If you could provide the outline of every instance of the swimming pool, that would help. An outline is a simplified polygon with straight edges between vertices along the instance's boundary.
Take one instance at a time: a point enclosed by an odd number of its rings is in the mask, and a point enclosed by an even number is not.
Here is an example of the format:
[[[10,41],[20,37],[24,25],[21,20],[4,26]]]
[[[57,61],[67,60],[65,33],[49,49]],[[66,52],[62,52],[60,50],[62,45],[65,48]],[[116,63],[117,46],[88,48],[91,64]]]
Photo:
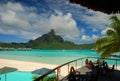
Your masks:
[[[33,76],[35,75],[30,72],[22,72],[14,71],[16,72],[11,72],[6,74],[6,80],[5,79],[5,74],[0,74],[0,81],[29,81],[33,81]]]
[[[5,74],[0,74],[0,81],[33,81],[35,78],[36,76],[36,78],[40,76],[42,76],[37,74],[32,74],[32,72],[26,72],[14,71],[16,72],[12,72]],[[49,74],[45,79],[46,79],[46,80],[50,78],[55,78],[56,76],[56,74],[54,73]]]

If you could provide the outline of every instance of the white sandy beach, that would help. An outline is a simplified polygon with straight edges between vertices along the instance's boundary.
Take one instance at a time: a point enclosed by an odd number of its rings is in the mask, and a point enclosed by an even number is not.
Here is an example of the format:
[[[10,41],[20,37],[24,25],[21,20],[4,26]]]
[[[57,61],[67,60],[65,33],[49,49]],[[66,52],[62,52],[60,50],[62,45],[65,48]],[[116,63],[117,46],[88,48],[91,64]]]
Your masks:
[[[32,62],[22,61],[12,60],[4,59],[0,59],[0,68],[5,66],[17,68],[19,72],[20,71],[32,71],[36,69],[39,69],[45,67],[51,69],[52,69],[58,66],[58,65],[47,64],[43,63],[38,63]]]
[[[53,69],[58,66],[60,65],[56,65],[41,63],[31,62],[25,61],[11,60],[5,59],[1,59],[0,57],[0,68],[7,66],[8,67],[12,67],[17,68],[18,71],[29,72],[33,72],[31,71],[38,69],[46,67],[45,68]],[[68,70],[66,69],[69,67],[64,66],[66,67],[61,68],[61,75],[65,76],[63,75],[67,74]]]

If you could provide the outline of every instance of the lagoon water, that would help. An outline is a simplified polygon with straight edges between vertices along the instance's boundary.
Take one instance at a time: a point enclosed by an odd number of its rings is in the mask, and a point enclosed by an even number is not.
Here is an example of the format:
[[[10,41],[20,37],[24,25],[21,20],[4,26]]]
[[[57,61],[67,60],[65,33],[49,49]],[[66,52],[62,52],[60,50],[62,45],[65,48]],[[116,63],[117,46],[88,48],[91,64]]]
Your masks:
[[[0,58],[10,59],[15,60],[27,61],[36,62],[46,63],[53,64],[62,64],[69,61],[83,57],[94,56],[94,57],[98,57],[101,55],[95,52],[97,51],[89,50],[24,50],[20,51],[18,50],[14,50],[12,51],[0,51]]]
[[[32,50],[24,51],[26,50],[22,51],[24,50],[20,51],[18,50],[14,50],[12,51],[0,51],[0,58],[10,59],[14,60],[27,61],[44,63],[53,64],[58,64],[56,65],[62,64],[69,61],[77,59],[82,57],[86,57],[91,56],[98,57],[101,55],[95,52],[97,51],[89,50]],[[32,74],[29,72],[13,72],[11,73],[7,73],[7,81],[32,81],[33,74]],[[5,74],[1,74],[3,75],[0,75],[1,79],[1,81],[4,81],[5,79]],[[109,61],[109,64],[114,64],[117,62],[115,61]],[[119,66],[120,64],[120,63],[118,64]]]
[[[26,50],[18,51],[20,50],[15,50],[13,51],[0,51],[0,58],[3,58],[17,60],[27,61],[36,62],[46,63],[53,64],[62,64],[69,61],[79,58],[89,56],[100,56],[100,54],[98,54],[94,51],[90,50]]]

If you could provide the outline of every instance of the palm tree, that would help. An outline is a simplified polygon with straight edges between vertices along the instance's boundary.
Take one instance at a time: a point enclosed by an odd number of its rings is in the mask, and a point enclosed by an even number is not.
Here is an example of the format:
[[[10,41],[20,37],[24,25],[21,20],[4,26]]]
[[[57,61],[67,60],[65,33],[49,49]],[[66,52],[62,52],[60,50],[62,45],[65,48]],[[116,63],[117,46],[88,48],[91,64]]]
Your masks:
[[[112,21],[112,22],[110,26],[111,26],[110,29],[108,29],[106,33],[108,35],[99,39],[95,42],[95,49],[96,49],[98,53],[102,53],[101,58],[106,58],[110,56],[112,54],[116,52],[119,52],[120,50],[120,19],[117,18],[117,16],[113,16],[110,18]]]

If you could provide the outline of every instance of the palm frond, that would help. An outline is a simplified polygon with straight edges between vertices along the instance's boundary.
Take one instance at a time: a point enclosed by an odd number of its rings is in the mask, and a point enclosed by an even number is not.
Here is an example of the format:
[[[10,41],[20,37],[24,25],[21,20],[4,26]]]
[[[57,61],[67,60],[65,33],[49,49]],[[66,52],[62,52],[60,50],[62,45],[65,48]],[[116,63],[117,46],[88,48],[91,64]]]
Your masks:
[[[106,47],[102,53],[101,58],[106,58],[112,54],[119,51],[120,49],[120,48],[117,48],[119,47],[113,44],[110,46]]]
[[[94,47],[96,48],[101,47],[103,43],[107,41],[107,38],[105,37],[103,37],[99,39],[94,43]]]
[[[116,17],[118,16],[111,16],[110,20],[112,20],[112,23],[120,23],[120,20]]]
[[[116,40],[114,37],[115,36],[106,36],[108,37],[103,37],[97,40],[94,44],[95,49],[97,49],[103,47],[112,43]]]
[[[107,30],[107,32],[106,32],[108,36],[104,37],[103,37],[99,39],[94,43],[94,48],[95,46],[96,51],[102,54],[101,57],[101,58],[105,58],[116,52],[119,52],[120,50],[120,20],[116,17],[118,16],[112,16],[111,19],[112,20],[111,27],[112,29]]]
[[[110,19],[112,20],[111,27],[112,28],[119,34],[120,34],[120,19],[117,18],[117,16],[112,16]]]
[[[98,47],[96,51],[99,53],[105,50],[107,49],[105,48],[108,48],[112,46],[113,44],[114,46],[114,42],[115,43],[113,39],[108,40],[110,39],[108,39],[106,42],[101,44],[101,47]]]
[[[107,44],[109,45],[105,45],[102,47],[97,49],[98,54],[99,53],[105,51],[103,50],[107,50],[105,49],[111,46],[111,44]]]
[[[110,29],[109,30],[108,29],[106,33],[108,36],[113,35],[114,35],[115,37],[116,33],[114,30]]]

